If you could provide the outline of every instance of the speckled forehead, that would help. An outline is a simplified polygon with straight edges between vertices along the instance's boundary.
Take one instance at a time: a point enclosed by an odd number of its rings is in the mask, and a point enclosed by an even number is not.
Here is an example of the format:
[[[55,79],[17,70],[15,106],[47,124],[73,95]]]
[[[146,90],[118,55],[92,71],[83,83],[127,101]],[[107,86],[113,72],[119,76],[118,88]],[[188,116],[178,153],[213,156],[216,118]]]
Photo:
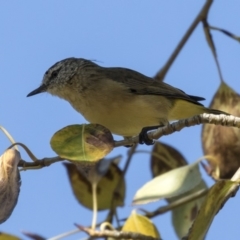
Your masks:
[[[63,81],[63,82],[70,78],[76,71],[78,67],[78,59],[74,58],[69,58],[58,62],[53,65],[45,72],[43,80],[43,83],[47,84],[47,85],[55,79],[56,80],[59,82]],[[54,78],[52,78],[52,74],[55,72],[57,72],[57,76]]]
[[[74,70],[74,68],[76,68],[78,64],[77,63],[77,59],[75,58],[68,58],[57,62],[48,69],[45,73],[45,75],[46,75],[51,72],[60,68],[66,71],[67,70]]]

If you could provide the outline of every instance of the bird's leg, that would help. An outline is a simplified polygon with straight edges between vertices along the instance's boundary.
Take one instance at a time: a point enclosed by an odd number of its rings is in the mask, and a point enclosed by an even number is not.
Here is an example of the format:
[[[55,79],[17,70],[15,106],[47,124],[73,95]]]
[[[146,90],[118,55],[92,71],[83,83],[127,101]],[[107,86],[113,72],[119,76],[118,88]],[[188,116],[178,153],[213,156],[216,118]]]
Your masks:
[[[159,128],[160,127],[165,126],[163,125],[156,125],[158,126],[154,126],[144,127],[141,131],[139,135],[139,143],[141,144],[152,145],[154,144],[154,140],[149,139],[148,134],[147,135],[148,131],[153,130],[155,130]]]
[[[134,144],[129,144],[131,145],[127,145],[123,146],[129,148],[134,146]],[[133,138],[131,137],[124,137],[124,140],[127,140]]]

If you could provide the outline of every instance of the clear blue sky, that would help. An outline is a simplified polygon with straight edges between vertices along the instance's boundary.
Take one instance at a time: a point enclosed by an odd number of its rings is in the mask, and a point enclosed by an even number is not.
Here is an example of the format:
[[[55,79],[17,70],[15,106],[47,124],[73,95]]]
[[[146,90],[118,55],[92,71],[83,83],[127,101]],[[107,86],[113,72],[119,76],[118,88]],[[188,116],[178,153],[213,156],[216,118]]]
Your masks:
[[[26,144],[38,158],[56,156],[50,147],[49,141],[53,133],[64,126],[77,123],[86,122],[67,102],[46,94],[25,98],[28,93],[39,86],[45,71],[56,62],[67,57],[80,57],[95,60],[103,66],[118,66],[130,68],[152,77],[166,61],[205,1],[100,1],[33,1],[1,1],[0,6],[0,112],[0,125],[4,126],[13,136],[16,141]],[[91,221],[91,212],[78,204],[73,195],[62,162],[40,170],[21,172],[22,185],[18,203],[10,218],[0,226],[0,230],[21,236],[21,230],[38,233],[46,237],[51,237],[75,228],[73,223],[89,225]],[[206,98],[205,105],[209,104],[214,93],[220,83],[215,64],[204,37],[201,24],[199,25],[168,73],[164,81],[182,89],[189,94],[201,96]],[[225,81],[238,92],[240,92],[239,78],[240,47],[238,43],[224,36],[220,33],[214,32],[214,37]],[[239,239],[239,224],[235,219],[239,218],[240,210],[239,203],[240,197],[238,193],[235,198],[229,200],[222,210],[217,215],[206,239]],[[137,189],[150,179],[149,156],[137,154],[134,158],[126,177],[128,186],[125,207],[119,209],[120,217],[127,217],[132,210],[131,201]],[[224,28],[239,35],[240,2],[236,0],[231,1],[215,1],[209,15],[209,21],[212,25]],[[181,151],[189,162],[193,161],[203,155],[200,138],[201,127],[193,127],[163,138],[163,142],[169,143]],[[167,213],[152,220],[158,227],[164,239],[177,239],[171,225],[171,214]],[[1,154],[9,145],[8,140],[1,133],[0,140],[0,150]],[[167,203],[163,201],[143,206],[150,210]],[[125,148],[113,150],[110,157],[125,152]],[[22,159],[29,160],[25,153],[21,149]],[[85,235],[79,234],[68,239],[77,239]],[[204,175],[207,182],[210,186],[213,182]],[[151,150],[151,147],[141,146],[140,149]],[[106,212],[99,216],[100,221],[105,216]]]

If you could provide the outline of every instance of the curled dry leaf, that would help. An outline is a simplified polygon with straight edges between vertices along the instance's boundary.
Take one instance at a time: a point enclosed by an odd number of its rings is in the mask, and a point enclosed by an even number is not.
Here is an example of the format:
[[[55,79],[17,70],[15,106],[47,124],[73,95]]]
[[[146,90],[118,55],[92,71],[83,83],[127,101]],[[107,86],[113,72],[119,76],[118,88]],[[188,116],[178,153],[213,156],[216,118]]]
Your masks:
[[[212,168],[213,176],[227,179],[232,177],[240,165],[240,129],[236,128],[227,127],[221,126],[216,126],[212,124],[204,124],[202,131],[202,142],[203,148],[205,155],[213,156],[217,162],[209,161],[210,167]],[[213,99],[210,105],[210,108],[218,109],[229,113],[235,116],[240,117],[240,95],[238,94],[226,84],[227,83],[222,82]],[[216,176],[216,169],[218,165],[220,172],[220,176]]]
[[[65,127],[54,134],[50,142],[52,148],[59,156],[68,160],[77,161],[90,161],[94,162],[99,160],[106,156],[114,147],[114,142],[113,137],[110,131],[106,128],[101,125],[97,124],[87,124],[79,125],[75,124],[77,125],[72,125]]]
[[[18,167],[17,167],[20,160],[21,159],[20,154],[17,150],[13,149],[9,149],[4,152],[4,153],[0,158],[0,213],[0,223],[2,223],[7,220],[10,216],[17,202],[20,190],[20,176],[19,172]]]

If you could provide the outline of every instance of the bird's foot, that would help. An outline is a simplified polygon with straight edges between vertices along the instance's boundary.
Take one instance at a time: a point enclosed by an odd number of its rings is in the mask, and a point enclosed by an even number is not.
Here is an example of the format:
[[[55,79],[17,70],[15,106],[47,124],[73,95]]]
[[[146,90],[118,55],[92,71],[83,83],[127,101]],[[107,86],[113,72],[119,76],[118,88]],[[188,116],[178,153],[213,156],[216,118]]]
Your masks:
[[[159,128],[160,127],[162,127],[162,125],[157,125],[159,126],[154,126],[144,127],[141,131],[139,135],[139,142],[140,144],[153,145],[155,141],[151,139],[149,139],[148,134],[147,135],[148,131],[153,130],[155,130]]]

